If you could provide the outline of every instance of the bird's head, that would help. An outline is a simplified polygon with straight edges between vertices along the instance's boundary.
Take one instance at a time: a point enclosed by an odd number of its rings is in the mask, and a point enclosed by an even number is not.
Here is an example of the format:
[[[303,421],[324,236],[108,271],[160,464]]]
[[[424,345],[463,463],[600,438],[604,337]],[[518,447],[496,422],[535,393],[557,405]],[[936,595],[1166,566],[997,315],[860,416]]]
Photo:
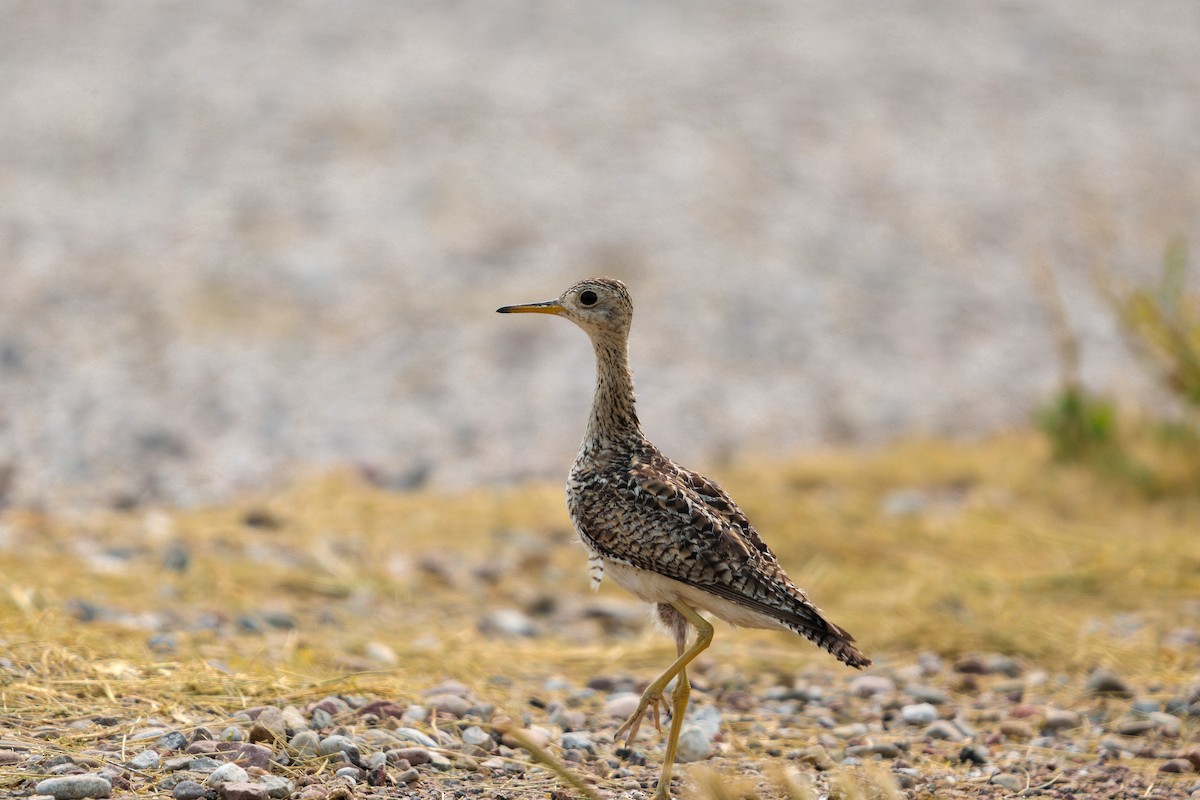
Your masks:
[[[570,320],[580,326],[591,336],[627,336],[632,318],[632,300],[623,282],[608,278],[597,278],[579,281],[553,300],[535,303],[506,306],[496,309],[500,313],[541,313],[558,315]]]

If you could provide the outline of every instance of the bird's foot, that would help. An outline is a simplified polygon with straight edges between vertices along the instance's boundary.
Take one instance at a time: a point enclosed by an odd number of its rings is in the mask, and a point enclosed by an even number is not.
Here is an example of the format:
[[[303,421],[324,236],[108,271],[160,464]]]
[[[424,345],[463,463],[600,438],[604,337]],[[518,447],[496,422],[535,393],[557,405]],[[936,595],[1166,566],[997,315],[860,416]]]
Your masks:
[[[661,721],[660,710],[668,710],[668,704],[662,693],[653,693],[649,690],[642,696],[636,710],[618,729],[614,734],[614,741],[619,741],[624,735],[626,747],[630,747],[636,737],[646,713],[652,709],[655,729],[661,733]]]

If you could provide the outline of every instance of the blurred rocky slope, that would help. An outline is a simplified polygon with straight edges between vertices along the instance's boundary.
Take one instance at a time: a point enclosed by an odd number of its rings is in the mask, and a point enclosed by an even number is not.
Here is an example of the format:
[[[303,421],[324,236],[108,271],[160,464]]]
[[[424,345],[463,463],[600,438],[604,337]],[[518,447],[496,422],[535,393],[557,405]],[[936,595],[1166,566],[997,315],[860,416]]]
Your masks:
[[[15,498],[94,497],[202,502],[330,462],[361,463],[395,486],[462,484],[564,474],[580,436],[592,381],[591,354],[582,335],[560,320],[496,317],[496,305],[550,298],[578,277],[607,273],[627,280],[637,303],[633,356],[647,429],[669,455],[703,464],[737,453],[776,453],[808,445],[928,434],[973,435],[1024,422],[1058,379],[1052,326],[1029,276],[1038,259],[1058,269],[1072,320],[1084,338],[1087,381],[1143,403],[1154,397],[1130,364],[1088,272],[1100,258],[1122,275],[1153,270],[1169,238],[1200,231],[1200,5],[1169,0],[1149,9],[1119,0],[969,5],[952,2],[677,3],[261,2],[59,4],[25,0],[0,12],[0,465],[11,464]]]

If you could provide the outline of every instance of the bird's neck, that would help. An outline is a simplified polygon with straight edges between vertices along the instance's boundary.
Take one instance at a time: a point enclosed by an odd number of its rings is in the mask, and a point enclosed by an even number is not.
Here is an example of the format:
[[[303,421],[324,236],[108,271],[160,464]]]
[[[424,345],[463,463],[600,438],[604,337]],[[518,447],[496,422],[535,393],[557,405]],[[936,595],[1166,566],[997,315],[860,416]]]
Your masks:
[[[611,447],[622,443],[640,441],[642,436],[635,408],[635,399],[632,374],[628,364],[627,338],[596,336],[592,340],[597,362],[597,383],[584,442],[603,447]]]

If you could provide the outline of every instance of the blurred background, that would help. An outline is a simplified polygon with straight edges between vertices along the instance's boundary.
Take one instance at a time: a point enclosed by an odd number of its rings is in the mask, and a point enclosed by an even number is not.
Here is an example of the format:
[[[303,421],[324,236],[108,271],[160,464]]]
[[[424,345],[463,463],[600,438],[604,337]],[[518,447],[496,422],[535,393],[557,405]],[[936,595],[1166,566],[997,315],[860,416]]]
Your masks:
[[[1082,351],[1082,380],[1132,406],[1162,403],[1151,377],[1132,362],[1095,273],[1134,278],[1159,271],[1169,243],[1200,232],[1200,6],[1192,0],[959,3],[948,0],[773,2],[465,2],[47,3],[29,0],[0,7],[0,471],[13,501],[209,502],[335,464],[361,465],[390,487],[455,486],[565,475],[582,433],[594,375],[586,337],[561,319],[497,317],[497,305],[549,299],[581,277],[607,274],[627,281],[636,303],[632,351],[645,429],[668,455],[699,467],[738,457],[933,435],[971,438],[1023,425],[1063,380],[1054,316],[1034,276],[1050,268]]]

